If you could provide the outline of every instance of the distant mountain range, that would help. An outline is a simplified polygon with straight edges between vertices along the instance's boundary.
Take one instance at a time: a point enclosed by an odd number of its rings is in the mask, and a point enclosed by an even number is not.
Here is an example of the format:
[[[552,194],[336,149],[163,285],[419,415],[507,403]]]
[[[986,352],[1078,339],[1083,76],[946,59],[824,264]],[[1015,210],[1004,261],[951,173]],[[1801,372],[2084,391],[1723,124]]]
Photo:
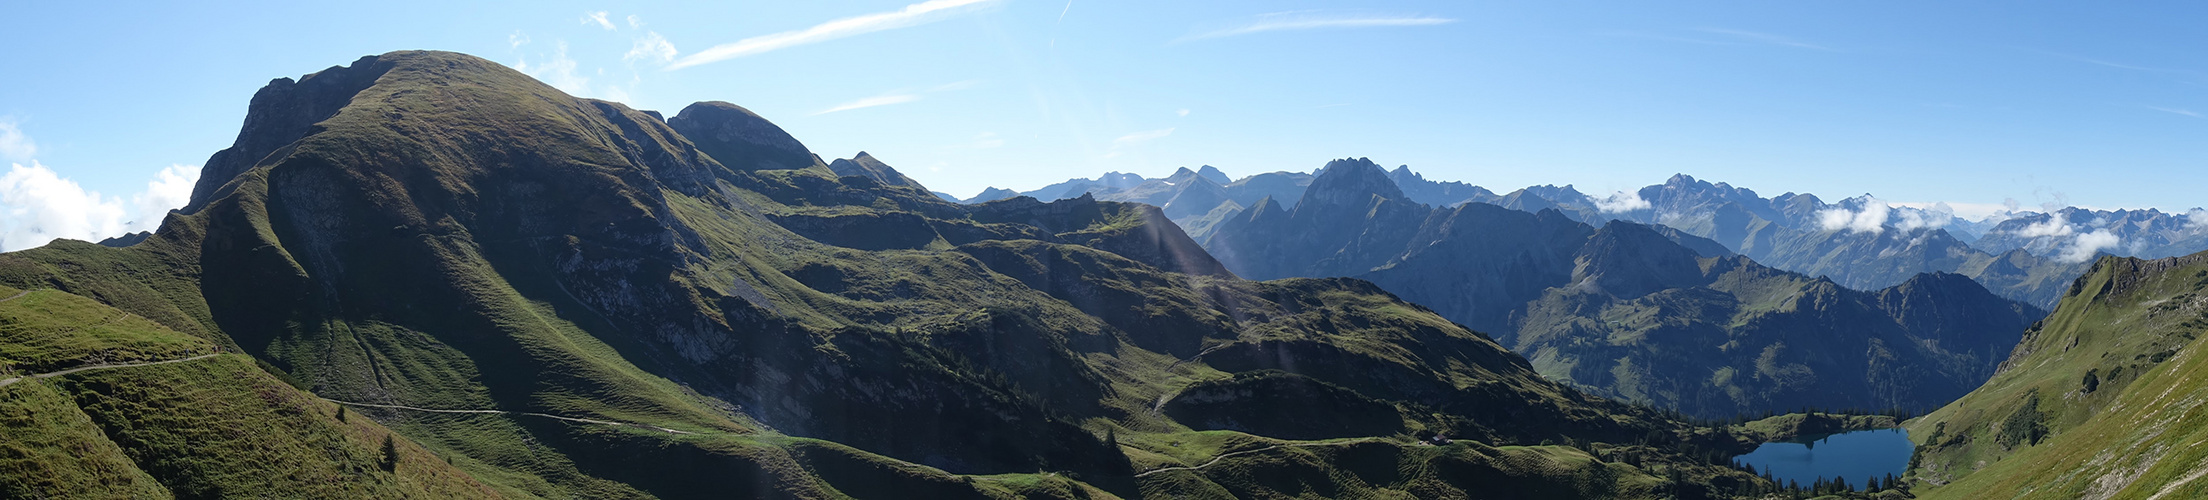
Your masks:
[[[1478,202],[1532,213],[1553,208],[1571,219],[1598,226],[1613,219],[1661,225],[1712,240],[1763,264],[1815,276],[1827,276],[1846,287],[1867,290],[1897,285],[1927,271],[1968,275],[1998,294],[2043,308],[2052,307],[2066,285],[2098,254],[2157,258],[2208,250],[2208,209],[2174,214],[2151,209],[2110,211],[2068,207],[2051,213],[2006,212],[1975,221],[1958,217],[1940,204],[1925,208],[1895,206],[1866,194],[1829,203],[1811,194],[1788,193],[1767,199],[1749,189],[1677,175],[1661,184],[1601,197],[1582,193],[1570,186],[1535,186],[1502,193],[1462,182],[1430,180],[1402,165],[1385,173],[1407,201],[1443,208]],[[1154,179],[1114,172],[1095,179],[1075,179],[1019,194],[1049,200],[1090,194],[1102,199],[1166,205],[1185,191],[1197,192],[1168,211],[1168,215],[1198,240],[1208,239],[1219,221],[1248,209],[1256,200],[1270,195],[1282,209],[1293,205],[1314,174],[1279,172],[1255,175],[1228,184],[1223,172],[1206,165],[1200,173],[1183,168],[1168,178]],[[1015,196],[1013,192],[994,188],[971,202]],[[1218,188],[1225,191],[1224,201],[1213,203]]]
[[[1393,177],[1365,159],[1329,163],[1291,208],[1267,198],[1219,225],[1205,247],[1237,275],[1257,279],[1315,276],[1355,276],[1490,335],[1529,358],[1542,374],[1617,398],[1647,402],[1710,418],[1815,406],[1930,409],[1958,397],[1984,380],[2024,327],[2045,313],[2034,307],[2000,298],[1964,276],[1927,272],[1895,286],[1865,293],[1835,282],[1763,266],[1708,239],[1672,227],[1614,220],[1594,228],[1552,207],[1533,213],[1479,202],[1440,207],[1411,201]]]

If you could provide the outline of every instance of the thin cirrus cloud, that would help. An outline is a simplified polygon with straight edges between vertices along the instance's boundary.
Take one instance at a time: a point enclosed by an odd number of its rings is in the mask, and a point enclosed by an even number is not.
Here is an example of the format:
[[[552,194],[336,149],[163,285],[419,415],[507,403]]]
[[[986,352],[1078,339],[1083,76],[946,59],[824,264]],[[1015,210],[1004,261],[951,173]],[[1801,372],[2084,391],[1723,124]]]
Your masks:
[[[916,92],[908,89],[894,91],[880,95],[860,99],[840,104],[811,114],[815,116],[843,111],[913,102],[921,100],[923,94],[946,92],[969,89],[981,84],[981,80],[967,80],[934,86]]]
[[[1697,30],[1706,33],[1728,36],[1746,41],[1764,44],[1833,52],[1838,52],[1838,50],[1825,46],[1798,41],[1787,37],[1764,33],[1736,30],[1712,28],[1701,28]]]
[[[736,42],[714,46],[682,58],[667,66],[669,71],[787,48],[884,30],[914,26],[943,20],[1002,0],[930,0],[908,5],[897,11],[883,12],[833,20],[801,30],[783,32],[743,39]]]
[[[585,12],[580,19],[581,24],[586,25],[596,25],[606,30],[614,30],[618,28],[609,19],[609,12],[605,11],[597,11],[593,12]]]
[[[1433,16],[1384,14],[1365,12],[1319,11],[1292,11],[1256,15],[1246,21],[1193,34],[1174,40],[1173,43],[1228,37],[1275,31],[1342,28],[1428,26],[1452,23],[1457,19]]]
[[[2202,113],[2184,109],[2159,107],[2153,106],[2146,106],[2147,109],[2185,116],[2198,119],[2208,119],[2208,116],[2204,116]]]
[[[1114,139],[1109,151],[1099,157],[1103,159],[1112,159],[1122,156],[1127,150],[1144,143],[1170,136],[1177,128],[1164,128],[1130,133]]]
[[[1154,130],[1135,132],[1120,137],[1114,140],[1114,145],[1129,145],[1141,143],[1170,136],[1177,128],[1166,128]]]
[[[864,98],[842,104],[814,113],[814,116],[844,111],[912,102],[922,98],[916,94],[888,94]]]
[[[648,61],[666,62],[674,60],[679,51],[666,38],[655,32],[647,32],[646,35],[635,39],[630,50],[624,54],[623,59],[627,61],[643,60]],[[632,20],[636,16],[631,16]]]

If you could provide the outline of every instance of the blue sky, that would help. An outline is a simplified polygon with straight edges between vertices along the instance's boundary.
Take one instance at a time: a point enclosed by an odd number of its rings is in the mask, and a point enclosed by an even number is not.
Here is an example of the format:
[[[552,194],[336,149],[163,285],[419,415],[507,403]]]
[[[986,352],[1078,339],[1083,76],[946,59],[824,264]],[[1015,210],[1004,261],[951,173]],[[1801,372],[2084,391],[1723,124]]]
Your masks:
[[[0,33],[0,161],[42,172],[10,171],[16,186],[39,191],[0,195],[9,208],[84,195],[85,210],[133,212],[172,201],[176,180],[232,141],[254,90],[266,83],[396,49],[439,49],[471,53],[522,69],[573,93],[669,112],[698,100],[731,100],[769,117],[827,158],[867,151],[936,189],[968,197],[988,185],[1023,188],[1115,170],[1160,177],[1181,166],[1214,165],[1236,176],[1275,170],[1311,170],[1331,158],[1355,156],[1499,189],[1555,182],[1598,194],[1656,183],[1677,172],[1764,192],[1813,192],[1830,199],[1868,193],[1896,202],[1946,201],[1960,208],[2053,203],[2179,211],[2208,203],[2208,29],[2208,3],[1924,2],[1182,2],[1061,0],[893,0],[838,2],[378,2],[367,6],[301,2],[231,2],[221,6],[15,1],[0,9],[18,22]]]

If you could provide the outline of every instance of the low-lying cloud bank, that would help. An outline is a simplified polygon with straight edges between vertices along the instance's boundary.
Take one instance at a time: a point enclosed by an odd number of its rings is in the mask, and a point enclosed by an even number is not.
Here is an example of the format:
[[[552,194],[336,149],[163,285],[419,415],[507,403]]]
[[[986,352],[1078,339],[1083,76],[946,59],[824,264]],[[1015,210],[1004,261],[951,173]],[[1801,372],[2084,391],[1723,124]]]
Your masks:
[[[1603,212],[1610,213],[1619,213],[1650,209],[1652,205],[1635,192],[1627,191],[1618,191],[1606,198],[1592,199],[1597,208]]]
[[[1844,230],[1855,232],[1878,234],[1883,232],[1886,224],[1892,214],[1891,206],[1886,202],[1873,198],[1866,198],[1859,210],[1851,210],[1844,207],[1829,208],[1818,212],[1818,218],[1821,229],[1828,231],[1837,231]],[[1916,222],[1920,228],[1924,223],[1921,219]]]
[[[95,241],[132,232],[156,229],[169,210],[182,206],[187,202],[200,170],[199,166],[173,165],[156,173],[144,190],[129,197],[104,196],[60,175],[36,160],[27,165],[12,163],[8,172],[0,177],[0,251],[14,251],[42,246],[58,238]]]
[[[2094,257],[2100,250],[2119,247],[2122,242],[2119,236],[2106,229],[2100,229],[2089,233],[2079,234],[2057,259],[2066,262],[2082,262]]]

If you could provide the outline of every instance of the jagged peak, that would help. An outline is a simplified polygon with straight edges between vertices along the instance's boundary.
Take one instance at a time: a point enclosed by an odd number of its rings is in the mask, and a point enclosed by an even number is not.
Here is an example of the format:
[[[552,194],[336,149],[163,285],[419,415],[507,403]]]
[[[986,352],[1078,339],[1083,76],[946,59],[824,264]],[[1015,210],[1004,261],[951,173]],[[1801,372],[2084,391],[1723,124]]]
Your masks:
[[[1286,212],[1281,207],[1279,202],[1269,195],[1268,195],[1255,202],[1245,210],[1244,218],[1255,219],[1263,218],[1271,214],[1277,214]]]
[[[1187,184],[1190,180],[1199,177],[1195,171],[1184,166],[1178,168],[1175,172],[1164,178],[1165,182],[1178,186]]]
[[[1359,205],[1364,204],[1373,196],[1397,200],[1405,200],[1401,190],[1378,165],[1367,158],[1345,159],[1332,160],[1322,169],[1322,173],[1314,179],[1297,204],[1299,209],[1306,206],[1323,207],[1342,204]]]
[[[1209,165],[1203,165],[1197,171],[1197,176],[1209,179],[1213,182],[1222,185],[1228,184],[1233,182],[1232,178],[1219,169]]]

